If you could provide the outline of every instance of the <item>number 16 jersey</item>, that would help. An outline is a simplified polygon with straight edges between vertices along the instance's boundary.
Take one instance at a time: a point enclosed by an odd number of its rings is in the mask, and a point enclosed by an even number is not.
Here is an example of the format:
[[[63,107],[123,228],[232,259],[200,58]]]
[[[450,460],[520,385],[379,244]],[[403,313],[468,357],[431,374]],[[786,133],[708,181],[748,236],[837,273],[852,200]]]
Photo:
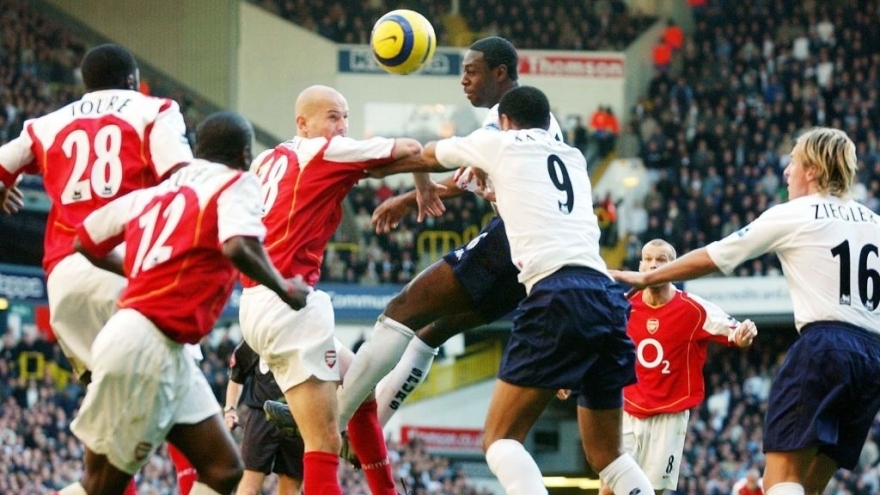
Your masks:
[[[153,186],[176,165],[192,160],[192,154],[185,136],[185,125],[177,103],[171,100],[146,96],[135,91],[111,89],[87,93],[80,99],[42,117],[26,121],[20,136],[0,148],[0,179],[7,187],[12,186],[20,173],[42,174],[46,191],[52,202],[44,242],[43,268],[48,275],[57,263],[71,253],[74,231],[89,213],[118,197],[135,190]]]
[[[836,321],[852,324],[872,332],[880,332],[880,219],[867,207],[855,201],[827,195],[814,194],[798,198],[772,207],[744,228],[706,247],[709,256],[719,269],[729,275],[740,263],[768,252],[775,252],[779,257],[792,299],[795,324],[799,332],[807,323],[819,321]]]

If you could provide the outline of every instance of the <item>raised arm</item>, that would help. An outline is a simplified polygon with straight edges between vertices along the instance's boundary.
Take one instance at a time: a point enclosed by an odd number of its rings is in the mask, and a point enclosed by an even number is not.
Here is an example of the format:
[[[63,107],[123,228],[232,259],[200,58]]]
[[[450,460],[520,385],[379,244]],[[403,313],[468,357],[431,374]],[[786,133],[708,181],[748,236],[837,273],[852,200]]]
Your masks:
[[[705,248],[700,248],[656,269],[645,272],[638,272],[609,270],[610,274],[617,280],[633,286],[638,289],[663,283],[695,279],[709,274],[718,271],[718,268],[709,255]]]

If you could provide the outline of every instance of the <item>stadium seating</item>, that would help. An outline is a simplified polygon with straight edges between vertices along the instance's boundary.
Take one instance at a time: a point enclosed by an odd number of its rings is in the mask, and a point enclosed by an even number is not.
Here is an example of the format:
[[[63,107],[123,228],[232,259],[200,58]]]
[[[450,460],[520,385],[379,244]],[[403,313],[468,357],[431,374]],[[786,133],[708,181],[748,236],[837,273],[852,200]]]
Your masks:
[[[655,75],[648,93],[632,111],[632,123],[641,144],[641,157],[655,180],[645,204],[648,218],[646,229],[634,232],[632,253],[637,245],[658,236],[668,240],[684,253],[734,231],[786,196],[782,173],[799,132],[817,124],[845,129],[857,144],[860,166],[859,179],[865,187],[858,190],[857,197],[876,211],[880,195],[878,135],[880,116],[876,109],[880,61],[864,50],[878,35],[866,28],[879,20],[876,8],[856,16],[843,5],[822,5],[814,12],[798,1],[763,2],[750,0],[737,3],[737,7],[722,10],[723,2],[711,2],[696,20],[696,29],[677,56],[679,70]],[[757,276],[780,273],[776,257],[767,256],[738,268],[736,275]],[[854,10],[858,2],[849,2]]]

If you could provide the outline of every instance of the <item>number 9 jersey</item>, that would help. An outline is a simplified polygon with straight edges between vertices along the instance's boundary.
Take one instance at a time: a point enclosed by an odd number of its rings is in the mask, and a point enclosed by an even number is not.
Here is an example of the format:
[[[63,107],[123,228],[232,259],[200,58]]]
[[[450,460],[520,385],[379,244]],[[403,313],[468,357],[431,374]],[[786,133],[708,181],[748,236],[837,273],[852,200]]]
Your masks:
[[[185,133],[185,125],[177,103],[171,100],[146,96],[135,91],[112,89],[88,92],[81,99],[45,116],[25,122],[23,130],[19,137],[0,148],[0,179],[7,187],[12,186],[20,173],[42,174],[46,191],[52,201],[44,244],[43,268],[48,275],[57,263],[71,253],[74,231],[89,213],[118,197],[135,190],[155,185],[176,165],[193,159]]]

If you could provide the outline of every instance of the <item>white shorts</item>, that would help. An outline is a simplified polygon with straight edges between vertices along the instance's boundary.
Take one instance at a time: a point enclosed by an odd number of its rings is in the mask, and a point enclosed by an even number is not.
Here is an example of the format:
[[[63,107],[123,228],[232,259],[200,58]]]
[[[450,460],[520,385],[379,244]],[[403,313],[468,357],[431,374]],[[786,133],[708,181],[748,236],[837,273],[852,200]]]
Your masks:
[[[220,413],[220,407],[205,377],[183,345],[168,338],[146,317],[133,309],[123,309],[113,315],[93,344],[94,357],[91,382],[78,414],[71,424],[72,432],[92,451],[106,456],[112,465],[124,472],[133,474],[144,465],[155,448],[162,443],[172,427],[178,424],[196,424]]]
[[[647,476],[655,490],[676,490],[677,486],[689,416],[689,410],[679,413],[658,415],[644,419],[640,419],[625,412],[623,413],[622,430],[622,442],[624,450],[632,456]]]
[[[116,303],[127,282],[125,278],[94,266],[82,254],[76,253],[65,258],[54,267],[47,280],[47,292],[50,311],[50,323],[53,331],[63,352],[71,363],[74,373],[78,377],[91,368],[92,355],[91,347],[98,333],[117,309]]]
[[[285,392],[313,376],[322,381],[340,381],[340,375],[336,342],[334,336],[334,315],[329,295],[322,291],[314,291],[308,296],[306,306],[298,311],[293,310],[273,292],[264,286],[244,289],[240,301],[239,318],[243,337],[268,366],[281,390]]]

